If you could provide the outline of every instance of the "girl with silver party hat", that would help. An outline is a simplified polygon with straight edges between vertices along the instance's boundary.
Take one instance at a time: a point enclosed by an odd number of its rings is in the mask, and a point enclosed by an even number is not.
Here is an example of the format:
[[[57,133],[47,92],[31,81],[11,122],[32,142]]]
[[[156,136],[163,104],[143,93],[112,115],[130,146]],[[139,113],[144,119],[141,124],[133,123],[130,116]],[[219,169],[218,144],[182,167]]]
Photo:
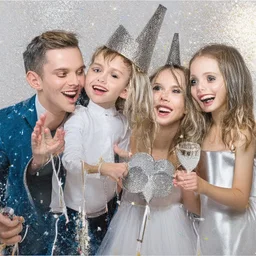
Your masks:
[[[151,78],[154,103],[154,112],[157,124],[155,124],[156,132],[152,146],[149,151],[145,148],[146,153],[138,153],[133,155],[128,163],[129,168],[129,172],[123,181],[123,191],[121,204],[116,214],[112,220],[110,226],[106,235],[97,254],[104,255],[196,255],[196,238],[191,220],[188,217],[186,211],[181,204],[182,196],[194,198],[194,193],[183,191],[180,188],[172,187],[172,181],[175,170],[178,164],[175,152],[175,147],[182,139],[184,126],[191,125],[190,120],[189,107],[186,103],[186,99],[185,90],[187,78],[187,70],[180,65],[178,34],[175,34],[170,53],[166,65],[159,68]],[[137,152],[132,144],[132,153]],[[197,209],[189,209],[194,210],[198,213]]]
[[[157,10],[137,40],[134,40],[123,26],[119,26],[105,45],[97,49],[93,55],[86,77],[85,90],[90,100],[87,107],[78,106],[65,125],[65,148],[62,161],[67,171],[64,193],[65,201],[71,222],[76,219],[77,234],[74,229],[67,233],[68,240],[72,241],[77,237],[79,253],[84,255],[89,254],[94,254],[102,239],[107,229],[107,220],[111,218],[115,209],[113,199],[121,178],[127,174],[127,163],[115,163],[115,153],[113,148],[115,144],[124,149],[129,150],[130,130],[134,130],[145,147],[150,147],[154,132],[153,125],[154,121],[152,93],[147,71],[160,28],[166,11],[165,7],[159,6]]]

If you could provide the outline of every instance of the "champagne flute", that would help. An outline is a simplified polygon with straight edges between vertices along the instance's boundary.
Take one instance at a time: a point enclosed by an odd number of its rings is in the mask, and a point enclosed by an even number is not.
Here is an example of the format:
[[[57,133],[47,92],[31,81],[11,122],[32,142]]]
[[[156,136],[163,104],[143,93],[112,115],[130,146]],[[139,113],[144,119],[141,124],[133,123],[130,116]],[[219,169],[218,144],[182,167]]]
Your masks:
[[[199,162],[201,149],[199,144],[191,142],[180,142],[176,147],[176,153],[180,163],[187,171],[188,172],[190,172],[194,170],[198,163]]]

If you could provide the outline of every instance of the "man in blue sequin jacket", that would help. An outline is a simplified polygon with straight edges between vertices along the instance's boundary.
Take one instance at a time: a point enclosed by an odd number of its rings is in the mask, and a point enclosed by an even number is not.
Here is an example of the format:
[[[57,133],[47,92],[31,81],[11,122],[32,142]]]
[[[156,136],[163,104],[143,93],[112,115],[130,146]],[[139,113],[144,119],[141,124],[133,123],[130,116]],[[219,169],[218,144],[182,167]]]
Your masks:
[[[25,255],[47,255],[53,252],[55,221],[53,214],[49,212],[49,208],[51,197],[51,184],[52,170],[49,161],[49,154],[62,151],[64,144],[64,133],[60,127],[66,119],[67,115],[75,110],[75,105],[85,81],[84,68],[85,68],[81,52],[78,45],[78,41],[75,34],[63,31],[47,31],[36,37],[30,42],[23,54],[26,76],[29,85],[37,91],[36,95],[13,106],[0,110],[0,185],[1,207],[7,206],[13,208],[16,215],[23,215],[28,231],[23,241],[19,245],[19,253]],[[12,222],[0,213],[0,237],[2,243],[12,244],[21,240],[21,236],[17,235],[22,230],[22,225],[16,217]],[[31,146],[31,135],[40,133],[44,137],[51,147],[47,148],[42,147],[43,143],[40,144],[40,134],[37,138],[37,142]],[[49,127],[45,130],[37,130],[41,126]],[[23,228],[22,237],[27,229]],[[38,119],[39,125],[34,128]],[[54,140],[54,136],[58,136],[58,140]]]

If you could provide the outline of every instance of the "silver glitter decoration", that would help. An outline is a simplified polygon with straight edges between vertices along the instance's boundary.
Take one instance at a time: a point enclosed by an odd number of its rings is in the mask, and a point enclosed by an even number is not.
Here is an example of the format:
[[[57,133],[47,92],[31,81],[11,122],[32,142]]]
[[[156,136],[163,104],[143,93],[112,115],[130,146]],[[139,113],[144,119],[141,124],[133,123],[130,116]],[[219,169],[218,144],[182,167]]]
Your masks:
[[[83,197],[83,200],[82,209],[80,209],[76,220],[76,239],[78,243],[78,251],[80,255],[85,256],[89,255],[89,241],[88,226],[88,222],[86,214],[85,205],[85,197]],[[82,185],[83,183],[81,190],[82,195],[85,195],[86,177],[86,173],[84,170],[84,166],[82,161],[81,165],[81,169]]]
[[[134,167],[139,167],[146,173],[154,173],[154,162],[155,162],[151,155],[141,152],[143,153],[140,153],[133,155],[128,164],[129,170]]]
[[[151,179],[149,181],[144,188],[142,192],[142,194],[144,197],[147,203],[149,204],[150,201],[153,197],[154,186]]]
[[[164,197],[168,195],[171,191],[172,185],[169,184],[172,184],[173,176],[172,178],[169,174],[162,172],[160,173],[156,173],[152,178],[153,183],[154,187],[154,197]]]
[[[171,191],[172,185],[173,175],[175,171],[175,169],[173,165],[167,160],[160,160],[155,162],[155,168],[153,169],[157,170],[157,174],[156,172],[152,177],[153,182],[154,186],[154,197],[164,197],[168,195]],[[171,176],[170,174],[171,171]]]
[[[173,38],[170,50],[166,63],[168,65],[181,65],[180,59],[180,55],[179,38],[179,34],[177,33],[175,33],[173,37]]]
[[[146,185],[148,181],[148,176],[146,175],[141,167],[135,166],[136,167],[129,168],[129,175],[124,179],[123,184],[124,188],[130,192],[133,193],[137,193],[141,192]]]
[[[89,254],[89,242],[88,227],[88,223],[85,212],[84,211],[80,211],[78,215],[78,217],[76,221],[76,227],[77,231],[76,236],[77,234],[76,239],[78,243],[78,249],[79,255],[86,256],[90,255]]]
[[[153,157],[146,153],[138,153],[133,155],[128,164],[128,174],[123,181],[123,187],[127,190],[132,193],[142,193],[148,204],[153,197],[164,197],[168,195],[171,191],[172,187],[172,181],[175,170],[174,166],[167,160],[162,160],[154,161]]]
[[[158,36],[167,8],[162,5],[159,5],[157,9],[145,27],[136,40],[139,44],[139,52],[137,60],[138,65],[143,71],[147,72],[149,68],[151,60],[155,46]]]

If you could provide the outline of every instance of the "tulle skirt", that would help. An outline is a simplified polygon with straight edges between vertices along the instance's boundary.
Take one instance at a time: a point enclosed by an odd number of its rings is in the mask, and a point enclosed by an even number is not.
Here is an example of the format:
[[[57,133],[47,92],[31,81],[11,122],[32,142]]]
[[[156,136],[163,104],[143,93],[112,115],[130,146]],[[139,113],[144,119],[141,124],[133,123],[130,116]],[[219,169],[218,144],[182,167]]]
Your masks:
[[[176,203],[168,206],[150,209],[150,216],[146,226],[141,251],[141,255],[196,255],[196,235],[193,228],[192,222],[188,217],[186,211],[180,203]],[[136,255],[136,244],[144,213],[145,206],[133,205],[129,202],[123,201],[111,222],[107,233],[96,255]]]

